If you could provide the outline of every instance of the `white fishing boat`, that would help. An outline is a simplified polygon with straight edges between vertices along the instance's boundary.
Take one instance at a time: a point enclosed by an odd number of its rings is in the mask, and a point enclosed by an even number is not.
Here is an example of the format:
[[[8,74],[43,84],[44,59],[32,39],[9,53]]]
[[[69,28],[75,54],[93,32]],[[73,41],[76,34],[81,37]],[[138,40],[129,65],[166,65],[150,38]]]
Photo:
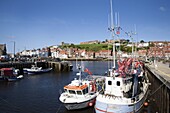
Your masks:
[[[118,68],[120,69],[114,70],[115,69],[111,70],[111,68],[107,77],[105,77],[105,88],[104,88],[102,93],[101,93],[97,96],[96,101],[95,109],[96,113],[133,113],[139,111],[142,107],[146,99],[148,94],[149,82],[149,81],[146,75],[144,75],[144,70],[143,70],[141,65],[137,68],[126,70],[126,67],[131,67],[131,65],[127,66],[126,64],[124,65],[120,65],[122,66]],[[121,70],[123,66],[124,68],[125,69]]]
[[[32,66],[29,70],[29,68],[23,70],[25,71],[29,74],[35,74],[48,72],[52,70],[52,68],[42,69],[42,67],[38,67],[34,65],[32,65]]]
[[[68,110],[73,110],[80,109],[92,106],[94,105],[96,97],[98,93],[96,89],[96,86],[95,81],[91,75],[90,76],[89,78],[83,79],[81,77],[82,72],[81,71],[81,67],[79,67],[79,73],[76,74],[79,76],[79,79],[75,79],[71,81],[71,83],[65,86],[64,87],[64,92],[60,95],[59,99],[64,105]]]
[[[103,89],[96,98],[95,109],[96,113],[135,113],[139,111],[142,107],[147,97],[148,93],[148,89],[150,84],[148,79],[146,73],[144,72],[143,65],[140,61],[136,61],[134,62],[133,54],[132,54],[132,58],[124,58],[119,60],[117,70],[116,68],[115,51],[115,47],[114,36],[116,27],[114,27],[113,23],[112,4],[112,0],[110,0],[111,8],[111,22],[112,24],[110,29],[113,39],[113,68],[108,70],[108,74],[105,78],[105,83]],[[133,53],[133,47],[132,49],[132,53]]]

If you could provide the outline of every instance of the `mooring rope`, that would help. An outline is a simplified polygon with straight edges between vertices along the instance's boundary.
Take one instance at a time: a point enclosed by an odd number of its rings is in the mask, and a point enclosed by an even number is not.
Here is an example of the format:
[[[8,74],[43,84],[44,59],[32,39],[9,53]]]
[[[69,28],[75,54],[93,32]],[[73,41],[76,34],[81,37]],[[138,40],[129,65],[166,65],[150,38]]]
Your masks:
[[[55,112],[58,113],[62,105],[61,103],[57,111]]]
[[[7,103],[7,106],[8,104],[10,108],[11,107],[15,109],[20,111],[25,112],[25,110],[23,110],[19,107],[12,104],[6,100],[0,97],[1,100]]]
[[[149,97],[149,98],[154,94],[164,85],[169,81],[170,81],[170,80],[167,80],[157,88]]]

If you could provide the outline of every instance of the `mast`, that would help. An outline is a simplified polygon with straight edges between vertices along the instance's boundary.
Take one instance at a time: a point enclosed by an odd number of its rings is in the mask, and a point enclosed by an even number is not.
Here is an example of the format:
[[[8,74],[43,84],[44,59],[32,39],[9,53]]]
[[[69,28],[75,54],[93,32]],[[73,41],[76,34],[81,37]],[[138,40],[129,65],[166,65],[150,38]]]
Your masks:
[[[131,37],[132,41],[132,58],[134,58],[134,48],[133,37]]]
[[[115,53],[115,46],[114,33],[114,28],[113,17],[113,13],[112,0],[110,0],[110,4],[111,12],[110,11],[111,15],[111,33],[113,40],[113,68],[115,68],[115,56],[116,58]]]
[[[111,27],[110,24],[111,26],[110,21],[110,15],[108,13],[108,27],[109,31]],[[112,64],[112,62],[110,66],[110,63],[108,59],[108,69],[109,69]],[[109,41],[108,43],[108,52],[109,50]],[[109,51],[108,53],[108,58],[109,60]]]
[[[136,24],[134,25],[135,29],[135,35],[137,35],[136,39],[135,50],[135,60],[137,56],[137,49],[138,37],[136,28]]]

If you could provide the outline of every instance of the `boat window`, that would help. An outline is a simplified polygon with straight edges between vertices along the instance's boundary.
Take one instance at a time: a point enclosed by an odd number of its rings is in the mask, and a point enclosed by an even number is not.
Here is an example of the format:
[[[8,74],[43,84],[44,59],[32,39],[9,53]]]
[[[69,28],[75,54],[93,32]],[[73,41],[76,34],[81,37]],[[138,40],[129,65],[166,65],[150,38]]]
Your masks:
[[[112,85],[112,81],[108,81],[108,85]]]
[[[67,89],[64,89],[64,92],[67,92]]]
[[[77,91],[77,95],[82,95],[82,92],[81,91]]]
[[[120,86],[120,81],[117,81],[117,86]]]
[[[88,88],[86,88],[83,90],[83,94],[89,93],[88,92]]]
[[[74,90],[69,90],[69,93],[72,94],[76,94]]]

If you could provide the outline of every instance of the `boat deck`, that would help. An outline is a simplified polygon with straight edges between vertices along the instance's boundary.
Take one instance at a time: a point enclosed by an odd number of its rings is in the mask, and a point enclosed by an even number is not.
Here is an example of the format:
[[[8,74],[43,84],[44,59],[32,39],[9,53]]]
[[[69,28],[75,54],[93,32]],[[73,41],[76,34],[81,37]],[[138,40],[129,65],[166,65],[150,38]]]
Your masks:
[[[103,81],[104,80],[106,76],[96,75],[92,75],[92,77],[98,81]]]

